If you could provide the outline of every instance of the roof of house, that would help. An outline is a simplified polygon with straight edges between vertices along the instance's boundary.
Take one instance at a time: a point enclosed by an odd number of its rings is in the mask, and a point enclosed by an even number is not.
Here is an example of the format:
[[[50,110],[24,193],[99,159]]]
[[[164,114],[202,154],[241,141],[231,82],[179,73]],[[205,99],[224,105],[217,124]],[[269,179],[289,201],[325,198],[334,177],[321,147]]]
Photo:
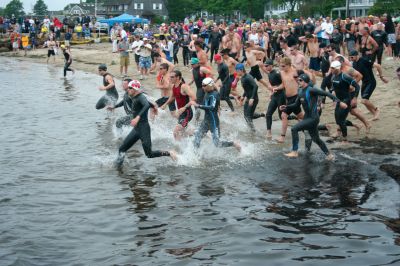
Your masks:
[[[103,3],[104,6],[110,6],[110,5],[112,6],[117,5],[128,4],[128,5],[132,3],[132,0],[104,0]]]

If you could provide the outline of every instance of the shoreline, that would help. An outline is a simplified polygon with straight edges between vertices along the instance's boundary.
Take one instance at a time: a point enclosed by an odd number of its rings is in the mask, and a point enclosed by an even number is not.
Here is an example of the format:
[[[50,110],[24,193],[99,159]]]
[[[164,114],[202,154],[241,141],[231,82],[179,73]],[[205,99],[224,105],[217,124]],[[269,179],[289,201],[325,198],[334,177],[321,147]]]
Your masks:
[[[377,87],[372,95],[371,100],[381,111],[379,120],[371,122],[372,126],[369,134],[367,135],[363,126],[358,134],[354,128],[349,128],[349,141],[356,143],[362,143],[368,146],[368,142],[377,149],[382,145],[382,149],[390,148],[391,143],[395,146],[393,150],[398,152],[400,145],[400,108],[396,105],[400,98],[400,82],[395,76],[395,72],[400,62],[392,59],[384,58],[382,67],[384,76],[389,79],[389,83],[385,84],[377,78]],[[98,75],[97,68],[98,64],[105,63],[108,67],[108,71],[118,80],[120,80],[119,63],[119,54],[111,52],[111,43],[99,43],[90,45],[76,45],[71,47],[71,52],[73,59],[72,68],[76,70],[82,71]],[[24,56],[24,51],[20,50],[17,56],[13,55],[13,52],[6,52],[0,53],[0,57],[7,57],[22,61],[28,61],[36,63],[46,64],[47,54],[47,49],[35,49],[27,52],[27,56]],[[327,103],[321,117],[321,123],[328,123],[332,129],[332,134],[336,127],[334,121],[333,108],[331,104]],[[257,107],[257,112],[265,112],[267,107],[268,99],[268,95],[265,88],[259,86],[259,103]],[[146,89],[151,91],[157,94],[154,88],[155,82],[155,74],[150,74],[146,80],[140,80]],[[131,53],[130,58],[130,65],[128,68],[128,76],[134,78],[139,77],[133,57]],[[182,71],[185,80],[191,80],[191,70],[180,63],[175,67]],[[56,57],[55,64],[52,57],[48,64],[62,68],[64,65],[64,60],[60,52]],[[367,110],[363,105],[359,99],[358,105],[367,118],[371,118],[371,114],[366,114]],[[257,130],[259,134],[265,135],[267,129],[258,127]],[[348,119],[357,124],[362,124],[349,114]],[[290,132],[289,128],[285,143],[291,143]],[[275,137],[279,136],[280,132],[276,130],[272,132]],[[181,53],[178,53],[178,58],[182,63]],[[216,65],[212,64],[215,74],[216,72]],[[226,103],[221,101],[221,105],[225,108]],[[274,114],[274,122],[277,118],[277,114]],[[242,91],[240,84],[237,90]],[[318,78],[317,85],[322,81]],[[60,70],[60,75],[62,78],[62,70]],[[117,83],[119,91],[121,86]]]

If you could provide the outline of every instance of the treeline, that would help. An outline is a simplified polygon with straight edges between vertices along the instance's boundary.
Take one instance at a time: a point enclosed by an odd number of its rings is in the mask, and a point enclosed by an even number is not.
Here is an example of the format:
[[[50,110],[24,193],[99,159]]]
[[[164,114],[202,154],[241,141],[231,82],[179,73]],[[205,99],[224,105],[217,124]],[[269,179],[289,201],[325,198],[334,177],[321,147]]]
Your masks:
[[[329,16],[333,8],[342,7],[346,7],[346,0],[245,0],[165,0],[169,15],[170,21],[180,21],[190,14],[195,14],[200,16],[202,11],[206,11],[210,14],[220,17],[221,16],[228,20],[234,17],[236,11],[240,11],[241,15],[250,18],[257,19],[264,18],[265,5],[269,2],[274,6],[285,5],[288,10],[287,18],[304,17]],[[384,13],[389,13],[396,16],[400,11],[400,0],[376,0],[375,4],[370,10],[370,14],[381,15]]]
[[[294,17],[301,14],[302,16],[329,15],[332,8],[346,5],[345,4],[345,0],[294,0],[273,0],[269,1],[263,0],[249,0],[245,1],[241,0],[166,0],[166,5],[169,12],[170,20],[182,20],[189,14],[201,14],[201,11],[206,11],[211,14],[229,19],[238,11],[244,16],[256,19],[264,18],[265,5],[271,2],[273,6],[285,5],[289,11],[287,17]],[[296,12],[297,7],[300,9]]]

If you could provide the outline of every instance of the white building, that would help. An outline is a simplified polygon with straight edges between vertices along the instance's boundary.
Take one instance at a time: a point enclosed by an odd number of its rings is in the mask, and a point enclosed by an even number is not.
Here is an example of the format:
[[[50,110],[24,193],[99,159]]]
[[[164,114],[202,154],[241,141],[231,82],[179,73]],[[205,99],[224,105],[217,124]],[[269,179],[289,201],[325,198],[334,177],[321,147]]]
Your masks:
[[[265,18],[278,17],[285,17],[288,13],[290,9],[290,7],[288,4],[278,5],[274,5],[271,0],[267,1],[264,7],[264,16]],[[297,3],[293,11],[297,11],[298,10],[298,6]]]
[[[368,10],[373,6],[376,1],[377,0],[348,0],[349,2],[349,17],[360,17],[367,16],[368,14]],[[342,17],[346,16],[346,7],[338,7],[340,8],[336,8],[332,9],[331,15],[333,16]]]

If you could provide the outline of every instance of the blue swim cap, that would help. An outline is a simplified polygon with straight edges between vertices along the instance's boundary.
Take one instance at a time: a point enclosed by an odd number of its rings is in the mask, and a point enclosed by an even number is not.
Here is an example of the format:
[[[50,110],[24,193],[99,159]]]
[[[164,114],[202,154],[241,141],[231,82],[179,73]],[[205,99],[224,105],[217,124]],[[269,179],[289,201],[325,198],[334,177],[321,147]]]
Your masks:
[[[194,64],[199,64],[199,59],[197,58],[191,58],[191,62],[192,66]]]
[[[245,68],[244,64],[240,63],[236,65],[235,68],[237,70],[244,70]]]

